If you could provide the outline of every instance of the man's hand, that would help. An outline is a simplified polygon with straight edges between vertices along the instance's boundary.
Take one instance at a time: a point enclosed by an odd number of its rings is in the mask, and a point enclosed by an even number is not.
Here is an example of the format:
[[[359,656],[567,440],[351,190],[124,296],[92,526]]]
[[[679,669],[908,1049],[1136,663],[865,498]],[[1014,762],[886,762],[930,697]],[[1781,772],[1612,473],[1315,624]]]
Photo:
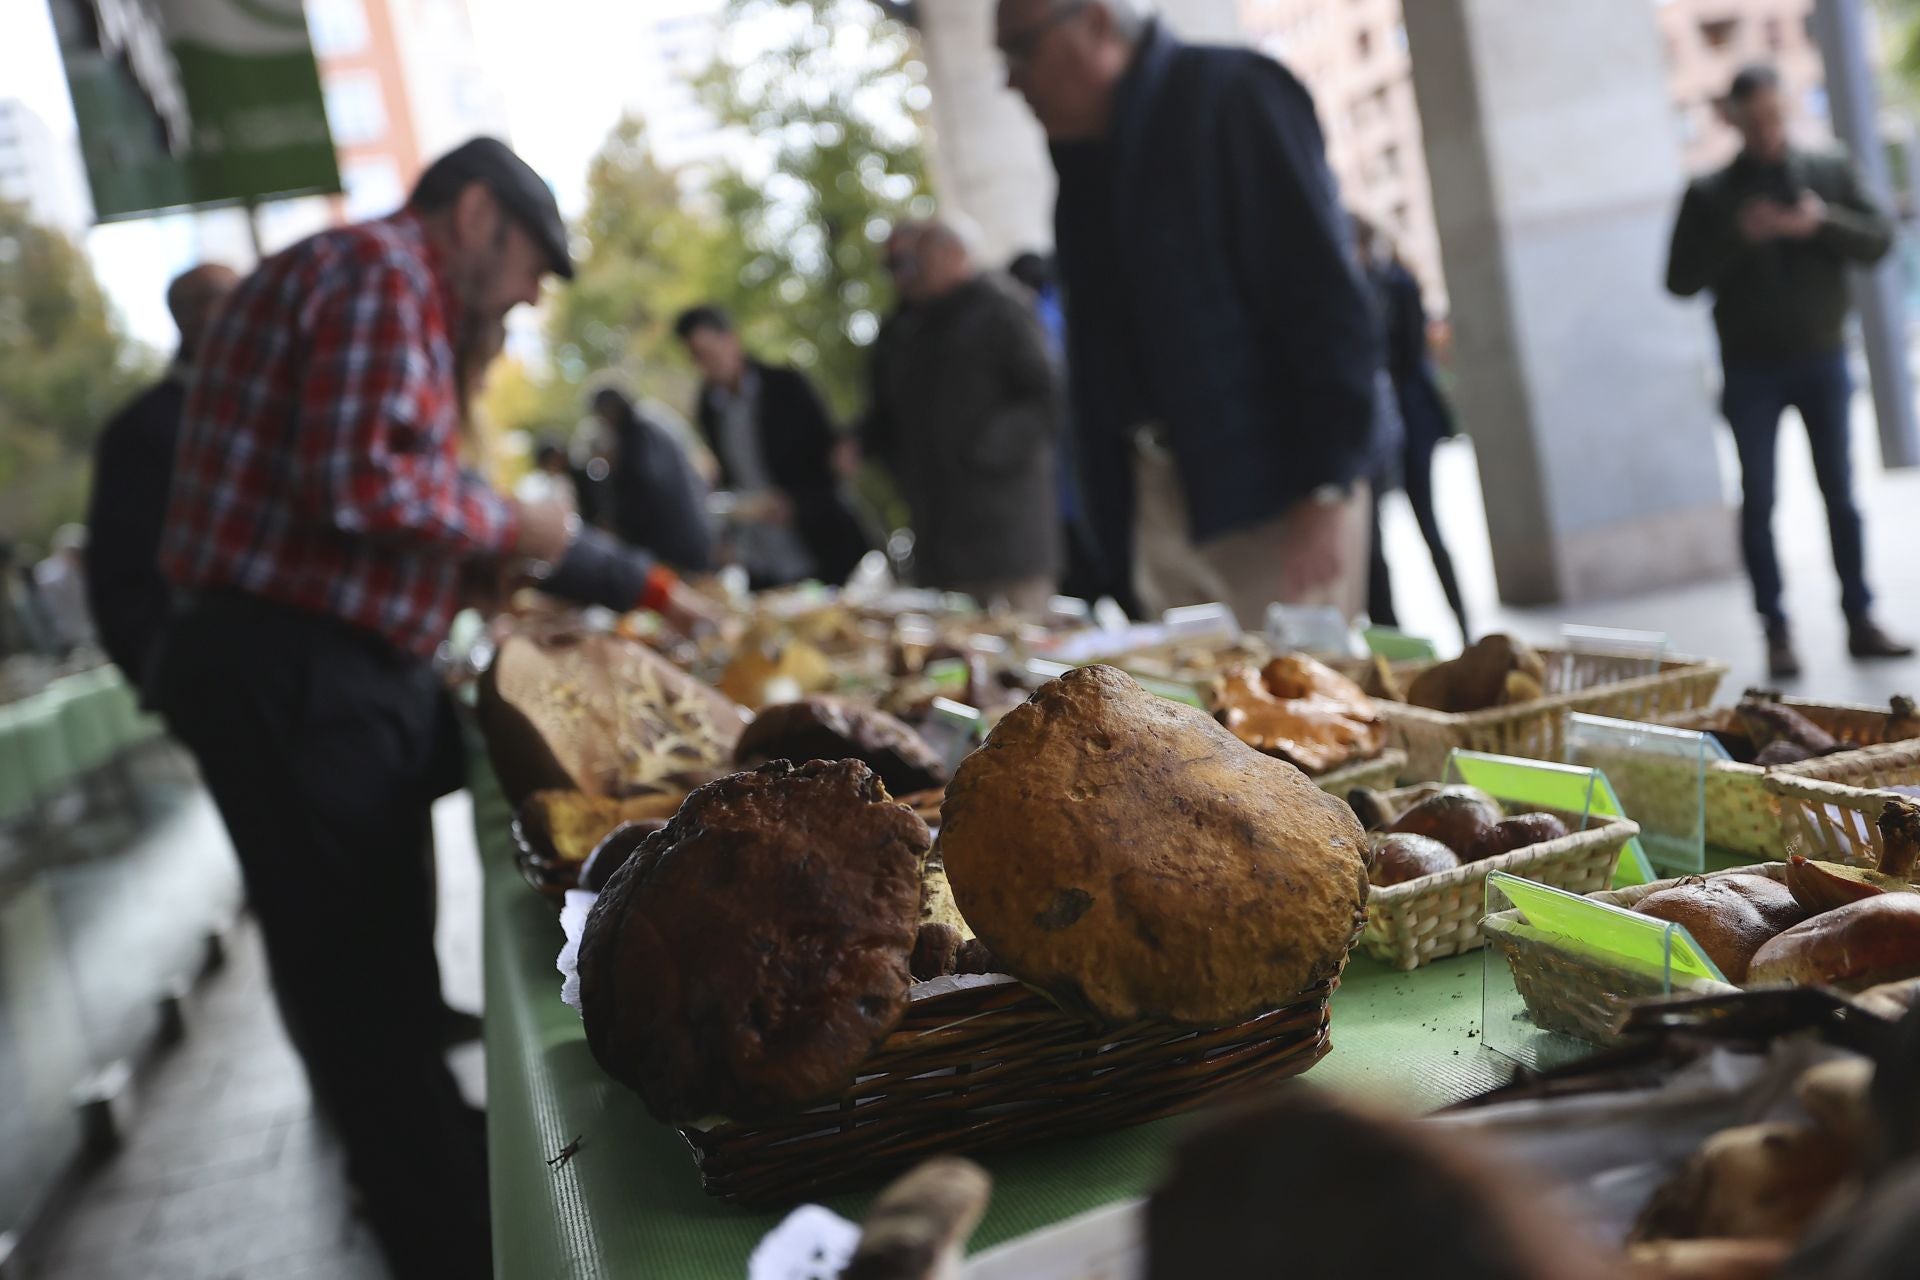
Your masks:
[[[667,596],[660,609],[661,616],[666,623],[690,638],[696,638],[719,629],[724,615],[720,606],[684,581],[675,581],[668,591]]]
[[[1282,599],[1295,600],[1307,598],[1338,582],[1346,568],[1345,524],[1350,517],[1348,500],[1323,501],[1309,499],[1295,505],[1285,518],[1283,547],[1280,552]]]
[[[517,556],[554,565],[558,564],[566,552],[578,527],[578,519],[563,502],[551,500],[518,504],[520,523],[519,537],[514,549]]]
[[[1737,227],[1742,238],[1751,244],[1763,244],[1780,237],[1780,222],[1784,209],[1778,202],[1768,198],[1756,197],[1745,202],[1740,208],[1737,215]]]
[[[1825,221],[1827,209],[1823,199],[1812,191],[1804,191],[1793,206],[1776,206],[1775,229],[1778,237],[1802,241],[1816,234]]]

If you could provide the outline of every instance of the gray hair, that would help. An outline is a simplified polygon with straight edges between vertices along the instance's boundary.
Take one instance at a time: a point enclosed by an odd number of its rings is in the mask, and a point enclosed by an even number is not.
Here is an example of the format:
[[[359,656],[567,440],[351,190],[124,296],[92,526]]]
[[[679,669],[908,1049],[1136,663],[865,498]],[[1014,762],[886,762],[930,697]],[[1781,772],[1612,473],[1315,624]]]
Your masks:
[[[1099,0],[1110,14],[1115,31],[1129,43],[1138,41],[1152,16],[1152,6],[1149,0]],[[1057,0],[1056,8],[1061,3],[1071,3],[1073,0]]]
[[[1084,8],[1093,3],[1100,3],[1110,16],[1114,30],[1123,39],[1129,43],[1136,42],[1143,33],[1152,15],[1151,0],[1050,0],[1045,10],[1049,16]]]

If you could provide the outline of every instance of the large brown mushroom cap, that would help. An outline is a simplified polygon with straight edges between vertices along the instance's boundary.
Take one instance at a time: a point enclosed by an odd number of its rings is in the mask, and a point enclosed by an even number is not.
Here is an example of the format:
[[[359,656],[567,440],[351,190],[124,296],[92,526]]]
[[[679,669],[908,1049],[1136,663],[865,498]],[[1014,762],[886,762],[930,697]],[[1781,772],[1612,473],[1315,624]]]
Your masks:
[[[940,757],[911,727],[888,713],[827,695],[818,695],[764,709],[742,734],[736,747],[735,762],[747,768],[781,758],[795,761],[857,759],[871,767],[896,797],[940,789],[947,781],[947,771]]]
[[[611,634],[513,635],[504,640],[478,686],[477,713],[493,767],[509,800],[517,804],[536,789],[575,789],[591,795],[621,796],[644,792],[684,792],[728,763],[745,720],[740,708],[643,645]]]
[[[920,909],[920,867],[932,839],[923,821],[889,798],[877,777],[857,761],[773,765],[710,783],[693,793],[665,829],[649,838],[608,883],[591,912],[579,952],[581,1006],[589,1046],[604,1070],[639,1093],[657,1119],[682,1122],[715,1115],[754,1119],[818,1102],[846,1087],[862,1059],[897,1025],[905,1007]]]
[[[1224,1025],[1270,1008],[1339,973],[1363,919],[1368,886],[1365,836],[1348,806],[1321,791],[1294,766],[1260,754],[1198,710],[1155,697],[1117,669],[1095,666],[1068,672],[1009,714],[957,771],[942,811],[941,846],[961,913],[1008,972],[1119,1024],[1152,1017],[1189,1025]]]

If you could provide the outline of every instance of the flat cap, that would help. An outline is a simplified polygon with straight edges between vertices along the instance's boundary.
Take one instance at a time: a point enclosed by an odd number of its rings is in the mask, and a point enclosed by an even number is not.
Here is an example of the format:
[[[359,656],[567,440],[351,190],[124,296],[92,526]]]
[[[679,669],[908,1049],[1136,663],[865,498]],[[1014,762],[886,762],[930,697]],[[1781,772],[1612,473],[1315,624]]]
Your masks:
[[[491,136],[477,136],[434,161],[420,177],[415,198],[425,192],[451,192],[476,179],[486,185],[507,212],[517,220],[547,254],[553,271],[566,280],[574,277],[567,230],[553,193],[544,180],[504,142]]]

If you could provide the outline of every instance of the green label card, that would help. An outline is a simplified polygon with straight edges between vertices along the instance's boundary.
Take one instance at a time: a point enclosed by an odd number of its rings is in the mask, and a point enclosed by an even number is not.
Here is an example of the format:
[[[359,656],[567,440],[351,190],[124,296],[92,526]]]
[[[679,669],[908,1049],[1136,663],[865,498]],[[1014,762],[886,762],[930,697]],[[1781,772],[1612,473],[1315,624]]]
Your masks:
[[[1559,810],[1591,818],[1602,817],[1626,819],[1628,815],[1603,773],[1592,768],[1457,750],[1450,754],[1446,780],[1474,786],[1503,802]],[[1626,843],[1616,868],[1613,887],[1618,888],[1648,883],[1653,879],[1652,868],[1637,838]]]
[[[1585,950],[1617,958],[1627,965],[1665,971],[1670,985],[1687,978],[1725,983],[1725,978],[1684,927],[1495,870],[1488,875],[1489,895],[1497,891],[1518,907],[1526,923],[1538,931],[1580,943]]]

